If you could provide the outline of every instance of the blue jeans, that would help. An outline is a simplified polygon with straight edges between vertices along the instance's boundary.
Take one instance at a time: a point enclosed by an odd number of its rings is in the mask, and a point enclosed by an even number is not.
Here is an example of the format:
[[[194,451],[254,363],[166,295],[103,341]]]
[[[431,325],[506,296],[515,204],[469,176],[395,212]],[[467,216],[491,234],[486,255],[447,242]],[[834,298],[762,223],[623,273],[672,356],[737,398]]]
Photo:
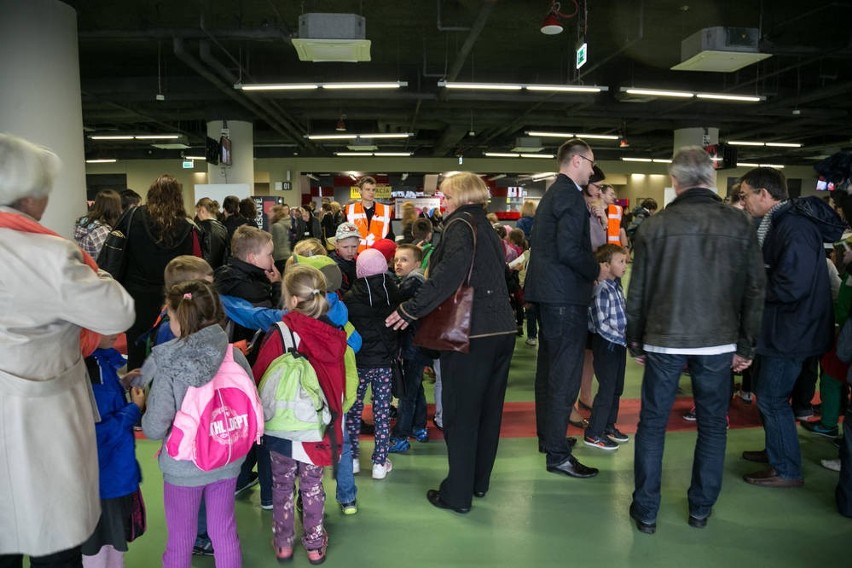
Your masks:
[[[337,470],[336,486],[336,499],[340,504],[355,502],[357,491],[353,470],[353,462],[352,451],[348,431],[344,423],[343,432],[343,439],[340,459]]]
[[[393,437],[401,438],[412,436],[414,429],[422,429],[426,427],[427,404],[422,383],[423,371],[427,359],[418,353],[412,357],[403,359],[402,368],[405,385],[405,394],[399,398],[399,415],[392,434]]]
[[[535,384],[536,425],[539,444],[544,446],[547,454],[546,463],[548,467],[563,464],[571,455],[571,448],[565,438],[571,411],[579,392],[582,373],[584,351],[588,334],[587,328],[588,306],[543,304],[538,305],[541,322]]]
[[[689,514],[697,518],[707,518],[720,493],[725,455],[727,430],[726,415],[731,396],[730,375],[733,353],[710,355],[679,355],[647,353],[642,387],[640,420],[635,440],[635,452],[633,508],[638,518],[646,522],[654,522],[659,509],[662,465],[666,428],[677,391],[679,379],[685,363],[690,370],[696,410],[698,433],[694,455],[691,484],[688,492]]]
[[[801,456],[795,419],[789,400],[803,363],[803,358],[787,358],[761,355],[754,393],[758,396],[758,407],[762,416],[765,432],[766,450],[770,466],[783,478],[794,479],[802,479]]]

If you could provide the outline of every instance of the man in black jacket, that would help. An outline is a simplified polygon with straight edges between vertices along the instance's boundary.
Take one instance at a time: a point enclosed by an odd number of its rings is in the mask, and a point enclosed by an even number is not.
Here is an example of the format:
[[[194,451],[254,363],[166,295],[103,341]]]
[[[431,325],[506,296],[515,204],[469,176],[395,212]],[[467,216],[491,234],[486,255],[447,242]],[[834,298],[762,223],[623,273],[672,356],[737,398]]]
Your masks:
[[[571,445],[565,436],[572,408],[578,395],[582,372],[583,352],[587,336],[587,311],[592,297],[593,283],[600,275],[600,267],[594,257],[590,242],[589,215],[581,191],[593,173],[594,155],[587,143],[579,139],[572,139],[561,145],[557,158],[559,174],[540,202],[533,228],[532,241],[537,244],[531,251],[525,286],[525,300],[538,304],[541,323],[535,385],[537,435],[540,449],[546,452],[547,471],[583,478],[596,476],[599,470],[583,466],[572,454]]]
[[[626,343],[635,357],[646,366],[642,386],[640,422],[635,440],[635,488],[630,513],[640,531],[649,534],[656,530],[656,517],[659,509],[663,451],[666,428],[682,371],[686,365],[691,375],[698,430],[691,485],[688,494],[690,527],[703,528],[720,493],[727,434],[726,415],[731,396],[731,370],[739,372],[751,365],[760,325],[765,283],[757,238],[748,217],[724,203],[713,190],[715,174],[711,158],[701,147],[693,146],[679,149],[668,168],[677,197],[663,212],[646,219],[636,232],[634,261],[627,301]]]
[[[778,169],[762,167],[753,169],[743,176],[741,184],[746,209],[752,216],[762,218],[757,230],[766,272],[767,286],[762,328],[757,347],[759,358],[755,388],[765,431],[766,450],[743,452],[743,459],[769,464],[766,469],[744,476],[745,482],[764,487],[797,487],[803,484],[800,450],[793,412],[788,401],[805,358],[819,356],[831,349],[833,338],[833,308],[823,243],[838,241],[843,231],[843,223],[834,211],[821,199],[814,197],[789,200],[784,176]]]

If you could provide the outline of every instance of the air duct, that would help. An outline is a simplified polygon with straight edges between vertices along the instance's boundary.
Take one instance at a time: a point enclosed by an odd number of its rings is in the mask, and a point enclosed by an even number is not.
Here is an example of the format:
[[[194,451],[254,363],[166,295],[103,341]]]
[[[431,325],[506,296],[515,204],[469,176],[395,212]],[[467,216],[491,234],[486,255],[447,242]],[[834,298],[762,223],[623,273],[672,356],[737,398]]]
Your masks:
[[[723,27],[719,26],[702,29],[683,40],[681,44],[681,56],[682,62],[672,67],[671,70],[714,72],[732,72],[767,58],[772,54],[760,53],[758,49],[759,33],[757,28],[745,28]]]

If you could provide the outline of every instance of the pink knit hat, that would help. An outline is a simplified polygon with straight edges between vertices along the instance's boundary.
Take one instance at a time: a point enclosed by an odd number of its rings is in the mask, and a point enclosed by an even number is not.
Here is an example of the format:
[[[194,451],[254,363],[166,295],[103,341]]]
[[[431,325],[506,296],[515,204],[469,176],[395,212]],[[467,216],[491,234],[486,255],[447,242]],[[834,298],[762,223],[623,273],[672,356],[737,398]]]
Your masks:
[[[380,251],[373,249],[366,249],[357,256],[356,263],[356,274],[358,278],[362,278],[384,273],[388,271],[388,264],[384,256]]]

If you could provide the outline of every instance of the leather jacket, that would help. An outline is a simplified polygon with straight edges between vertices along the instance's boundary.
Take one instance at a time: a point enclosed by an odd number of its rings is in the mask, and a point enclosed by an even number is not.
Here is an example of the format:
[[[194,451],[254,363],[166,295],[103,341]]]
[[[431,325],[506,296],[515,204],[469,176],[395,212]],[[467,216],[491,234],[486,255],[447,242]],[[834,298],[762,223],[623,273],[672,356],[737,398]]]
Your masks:
[[[766,278],[756,233],[749,218],[742,212],[727,205],[710,189],[692,188],[682,192],[665,210],[644,220],[636,233],[635,254],[627,299],[627,343],[634,355],[640,353],[643,345],[684,349],[736,344],[736,353],[745,358],[753,359],[763,311]]]

